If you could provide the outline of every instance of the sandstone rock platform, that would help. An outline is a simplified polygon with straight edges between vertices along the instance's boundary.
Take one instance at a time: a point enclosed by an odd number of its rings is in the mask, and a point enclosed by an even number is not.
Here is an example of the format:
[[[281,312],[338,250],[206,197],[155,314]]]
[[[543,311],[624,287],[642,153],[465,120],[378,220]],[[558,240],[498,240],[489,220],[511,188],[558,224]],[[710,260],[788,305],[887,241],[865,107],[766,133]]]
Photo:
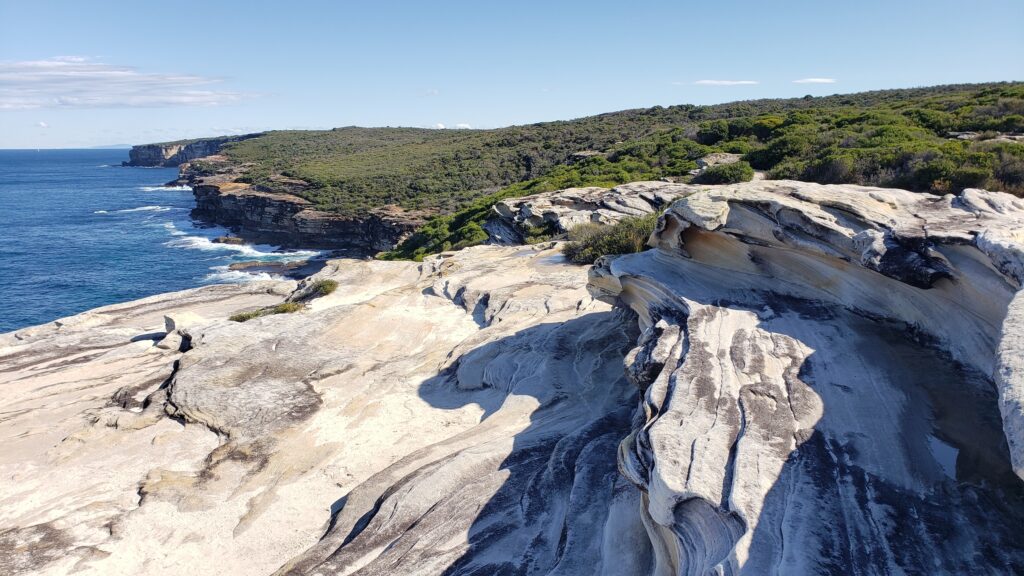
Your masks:
[[[761,181],[731,186],[690,186],[655,182],[543,195],[505,204],[510,218],[603,221],[669,207],[645,253],[604,259],[591,269],[566,263],[556,242],[529,246],[480,246],[414,263],[338,259],[305,281],[206,287],[108,307],[0,337],[0,572],[14,574],[761,574],[1018,573],[1024,571],[1024,344],[1021,297],[1024,203],[1008,195],[975,190],[944,197],[864,187]],[[231,323],[232,314],[274,305],[326,278],[339,287],[295,312]]]

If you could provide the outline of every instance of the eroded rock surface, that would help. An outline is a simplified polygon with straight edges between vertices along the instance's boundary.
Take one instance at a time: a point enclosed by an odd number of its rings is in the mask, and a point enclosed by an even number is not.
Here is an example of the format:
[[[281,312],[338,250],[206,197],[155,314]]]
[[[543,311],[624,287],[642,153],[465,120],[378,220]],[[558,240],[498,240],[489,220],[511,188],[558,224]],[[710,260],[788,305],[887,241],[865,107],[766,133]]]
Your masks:
[[[500,219],[516,226],[538,227],[553,226],[556,232],[564,232],[581,223],[611,224],[626,216],[641,216],[665,209],[671,201],[695,190],[693,186],[654,181],[623,184],[610,189],[597,187],[575,188],[504,200],[497,203],[494,208]]]
[[[593,270],[595,290],[628,303],[639,314],[644,336],[628,359],[630,377],[643,391],[638,420],[620,453],[621,470],[644,491],[646,525],[658,552],[659,574],[906,574],[1020,573],[1024,568],[1024,485],[1019,477],[1022,460],[1018,312],[1023,202],[1011,196],[974,190],[943,198],[900,191],[784,182],[761,182],[697,190],[672,206],[652,239],[657,250],[602,262]]]
[[[0,574],[561,574],[565,575],[1003,573],[1024,572],[1021,383],[1024,353],[1020,200],[979,190],[942,198],[893,190],[766,181],[720,188],[648,182],[604,190],[569,190],[504,205],[510,217],[545,222],[608,221],[673,205],[653,238],[656,250],[602,261],[590,271],[564,262],[557,244],[476,247],[415,263],[334,259],[308,281],[208,287],[110,307],[0,337]],[[231,323],[228,316],[290,299],[306,302],[304,310]],[[339,283],[333,294],[309,300],[303,296],[321,278]]]
[[[610,574],[642,571],[651,558],[639,514],[639,492],[617,473],[615,453],[628,431],[637,391],[623,377],[622,359],[638,335],[632,315],[590,298],[585,269],[565,263],[555,244],[535,247],[479,247],[423,263],[335,260],[310,281],[329,277],[340,284],[335,293],[310,301],[306,310],[236,323],[224,320],[230,314],[283,301],[285,293],[252,295],[230,286],[159,299],[145,317],[115,330],[76,316],[63,328],[43,327],[5,336],[1,390],[8,413],[0,453],[5,480],[1,494],[0,543],[12,542],[10,558],[0,555],[0,566],[13,573],[194,574],[346,573],[381,574],[497,573],[525,569],[587,573],[603,563]],[[80,365],[44,356],[42,341],[53,354],[75,345],[91,356]],[[214,291],[231,299],[192,308],[184,300],[205,298]],[[58,402],[50,386],[57,380],[66,388]]]

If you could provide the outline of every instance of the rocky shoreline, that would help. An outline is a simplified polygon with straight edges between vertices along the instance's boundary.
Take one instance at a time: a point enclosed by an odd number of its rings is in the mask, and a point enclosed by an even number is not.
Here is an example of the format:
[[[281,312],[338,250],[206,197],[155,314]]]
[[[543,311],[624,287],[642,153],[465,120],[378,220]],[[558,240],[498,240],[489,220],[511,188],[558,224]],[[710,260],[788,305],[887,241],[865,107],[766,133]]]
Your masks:
[[[422,218],[410,217],[405,211],[381,209],[362,216],[344,216],[315,209],[304,199],[296,195],[263,191],[256,187],[221,177],[188,178],[187,182],[192,188],[197,203],[191,214],[198,219],[226,227],[248,241],[274,244],[286,247],[324,249],[345,249],[369,255],[392,248],[424,222]]]
[[[123,164],[127,166],[179,165],[179,177],[167,184],[191,186],[196,203],[191,215],[198,220],[225,227],[247,242],[272,244],[289,248],[345,250],[352,255],[369,256],[392,248],[425,222],[430,213],[406,211],[394,205],[372,210],[363,215],[349,216],[319,210],[298,194],[307,184],[300,180],[278,178],[278,192],[240,181],[240,174],[226,158],[218,153],[223,144],[258,135],[221,139],[209,139],[188,145],[187,149],[176,145],[149,145],[133,147],[130,153],[132,160]],[[190,161],[203,159],[201,167]]]
[[[602,259],[593,268],[569,264],[554,241],[530,246],[478,246],[416,262],[333,259],[307,280],[211,286],[115,305],[0,336],[0,475],[0,572],[15,574],[319,574],[408,575],[538,573],[576,575],[1024,573],[1024,371],[1021,367],[1024,202],[1006,194],[974,190],[942,197],[890,189],[764,181],[717,187],[640,183],[624,187],[621,199],[600,190],[567,190],[504,206],[511,218],[605,222],[670,201],[646,252]],[[278,308],[243,323],[228,318]]]

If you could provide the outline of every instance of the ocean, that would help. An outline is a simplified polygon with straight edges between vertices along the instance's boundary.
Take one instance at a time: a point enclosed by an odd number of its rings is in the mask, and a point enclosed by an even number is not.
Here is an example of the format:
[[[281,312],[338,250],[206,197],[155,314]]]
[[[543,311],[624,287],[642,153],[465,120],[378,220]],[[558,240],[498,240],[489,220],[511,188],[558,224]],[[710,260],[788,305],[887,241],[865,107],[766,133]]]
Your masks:
[[[42,323],[100,306],[213,283],[240,282],[273,277],[266,272],[248,272],[228,269],[231,263],[257,260],[271,262],[303,260],[318,255],[312,251],[278,251],[273,246],[216,244],[211,239],[227,234],[227,229],[194,223],[188,215],[194,203],[190,188],[163,186],[177,176],[176,168],[124,168],[119,164],[128,158],[127,150],[0,150],[0,307],[0,333]]]

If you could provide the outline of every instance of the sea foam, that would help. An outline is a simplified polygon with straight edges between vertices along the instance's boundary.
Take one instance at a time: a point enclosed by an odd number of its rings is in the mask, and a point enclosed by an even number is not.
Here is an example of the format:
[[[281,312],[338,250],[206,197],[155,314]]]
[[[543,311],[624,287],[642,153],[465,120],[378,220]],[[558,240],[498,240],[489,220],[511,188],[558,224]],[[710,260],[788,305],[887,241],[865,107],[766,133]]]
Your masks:
[[[203,280],[206,283],[240,283],[264,280],[281,280],[282,277],[265,272],[248,272],[240,270],[230,270],[228,266],[218,266],[211,268],[214,272],[205,276]]]
[[[148,211],[159,212],[163,212],[172,210],[172,208],[163,206],[155,205],[147,205],[134,208],[118,210],[116,212],[120,213],[143,212]]]
[[[148,192],[171,191],[185,191],[189,192],[193,189],[188,186],[180,185],[182,186],[143,186],[139,187],[139,190]]]
[[[280,251],[277,247],[264,245],[245,245],[217,243],[208,238],[199,236],[183,236],[164,243],[164,246],[212,252],[234,252],[241,256],[257,259],[275,261],[287,261],[307,259],[320,255],[318,251],[306,250]]]

